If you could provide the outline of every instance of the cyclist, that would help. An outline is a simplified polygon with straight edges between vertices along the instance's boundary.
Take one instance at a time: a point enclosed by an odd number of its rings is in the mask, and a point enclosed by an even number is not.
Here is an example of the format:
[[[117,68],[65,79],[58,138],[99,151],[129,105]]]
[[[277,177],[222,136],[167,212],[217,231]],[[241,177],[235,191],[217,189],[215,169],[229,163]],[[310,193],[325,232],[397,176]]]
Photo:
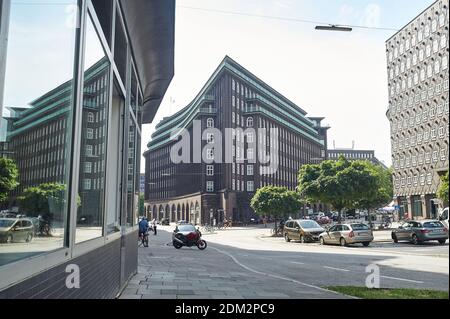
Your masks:
[[[148,221],[146,217],[143,217],[139,223],[139,238],[144,238],[144,236],[148,236],[148,231],[149,225]],[[147,247],[148,247],[148,243],[144,246]]]

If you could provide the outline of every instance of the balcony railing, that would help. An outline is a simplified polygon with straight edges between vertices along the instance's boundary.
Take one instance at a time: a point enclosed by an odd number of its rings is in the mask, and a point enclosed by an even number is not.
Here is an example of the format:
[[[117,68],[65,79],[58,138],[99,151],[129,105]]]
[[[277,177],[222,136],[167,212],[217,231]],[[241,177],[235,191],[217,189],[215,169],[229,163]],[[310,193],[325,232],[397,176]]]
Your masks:
[[[200,107],[199,110],[200,113],[215,114],[217,113],[218,109],[215,107]]]

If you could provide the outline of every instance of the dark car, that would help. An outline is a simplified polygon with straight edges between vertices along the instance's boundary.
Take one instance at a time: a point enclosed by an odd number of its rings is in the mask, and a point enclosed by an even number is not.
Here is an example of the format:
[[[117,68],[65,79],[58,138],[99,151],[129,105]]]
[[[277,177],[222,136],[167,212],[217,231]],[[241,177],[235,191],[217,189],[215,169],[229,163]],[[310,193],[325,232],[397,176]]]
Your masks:
[[[289,242],[292,240],[296,240],[301,242],[301,243],[317,241],[319,240],[319,235],[325,231],[316,221],[310,220],[290,220],[286,222],[284,227],[283,234],[286,241]]]
[[[391,234],[393,241],[396,243],[400,241],[407,241],[412,243],[416,245],[428,241],[438,241],[441,245],[445,244],[448,238],[448,230],[440,221],[434,220],[425,220],[421,221],[408,221],[403,224],[397,229],[393,230]]]
[[[11,243],[15,242],[24,241],[28,243],[32,241],[34,234],[34,227],[32,221],[27,219],[0,219],[0,242],[5,243]]]
[[[167,226],[171,225],[170,224],[170,220],[167,218],[165,218],[160,221],[160,225]]]

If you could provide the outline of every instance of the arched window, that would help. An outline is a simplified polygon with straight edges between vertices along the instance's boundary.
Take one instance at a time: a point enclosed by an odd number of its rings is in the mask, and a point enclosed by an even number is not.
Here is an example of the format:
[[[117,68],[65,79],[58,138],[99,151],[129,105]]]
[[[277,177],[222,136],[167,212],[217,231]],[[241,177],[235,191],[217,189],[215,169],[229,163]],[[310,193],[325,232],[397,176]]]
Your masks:
[[[249,117],[248,119],[247,117],[247,127],[253,127],[254,123],[253,117]]]
[[[90,112],[88,114],[88,123],[93,123],[94,121],[94,114]]]
[[[208,118],[207,121],[207,128],[214,128],[214,119],[212,118]]]

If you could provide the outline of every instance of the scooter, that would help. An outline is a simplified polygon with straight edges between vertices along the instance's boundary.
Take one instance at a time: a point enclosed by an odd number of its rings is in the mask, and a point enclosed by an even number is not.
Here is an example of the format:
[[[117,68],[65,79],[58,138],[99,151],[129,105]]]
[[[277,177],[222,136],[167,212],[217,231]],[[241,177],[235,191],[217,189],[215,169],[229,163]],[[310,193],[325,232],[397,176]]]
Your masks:
[[[184,246],[189,247],[197,246],[199,250],[204,250],[207,248],[207,244],[205,240],[201,239],[201,234],[198,230],[194,232],[191,232],[185,235],[181,233],[177,233],[173,238],[173,245],[176,249],[180,249]]]

